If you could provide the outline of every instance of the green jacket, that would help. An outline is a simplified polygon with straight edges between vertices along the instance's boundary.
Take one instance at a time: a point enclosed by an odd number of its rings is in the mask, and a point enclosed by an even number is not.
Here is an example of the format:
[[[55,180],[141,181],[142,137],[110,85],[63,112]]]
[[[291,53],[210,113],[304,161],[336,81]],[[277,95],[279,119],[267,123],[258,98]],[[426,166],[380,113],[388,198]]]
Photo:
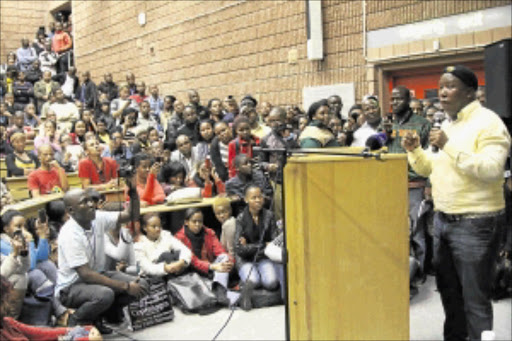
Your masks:
[[[398,123],[398,119],[393,120],[393,125],[391,137],[387,143],[389,153],[407,153],[405,149],[401,145],[402,137],[409,131],[415,131],[420,138],[420,143],[423,149],[428,148],[429,142],[429,136],[431,125],[427,119],[415,114],[410,110],[404,115],[404,120]],[[422,180],[426,180],[414,172],[410,166],[408,166],[408,175],[409,181]]]
[[[325,128],[321,128],[321,122],[315,120],[310,123],[299,136],[299,140],[300,148],[313,148],[336,147],[340,147],[334,135],[330,130]]]

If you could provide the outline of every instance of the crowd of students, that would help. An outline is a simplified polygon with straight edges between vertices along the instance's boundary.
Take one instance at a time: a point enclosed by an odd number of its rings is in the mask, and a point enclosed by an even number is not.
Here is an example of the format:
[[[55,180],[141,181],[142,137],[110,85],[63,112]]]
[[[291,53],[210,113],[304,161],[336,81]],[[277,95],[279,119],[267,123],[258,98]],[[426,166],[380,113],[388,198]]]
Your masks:
[[[160,96],[158,84],[148,86],[128,71],[125,84],[116,84],[109,72],[97,87],[89,71],[83,71],[79,79],[75,68],[55,57],[53,64],[38,62],[53,52],[66,51],[72,48],[58,23],[53,40],[49,43],[42,32],[34,44],[40,47],[32,61],[28,57],[32,52],[27,40],[22,41],[21,52],[9,56],[2,83],[2,100],[0,106],[0,154],[4,157],[8,176],[25,176],[31,196],[35,198],[56,192],[67,192],[65,198],[47,205],[48,222],[27,219],[19,212],[11,210],[2,215],[2,285],[10,281],[9,305],[3,301],[6,295],[2,292],[2,316],[20,317],[26,296],[52,301],[53,323],[61,326],[94,325],[103,333],[110,332],[101,321],[116,322],[122,319],[116,309],[109,309],[122,293],[125,297],[122,304],[144,295],[147,288],[143,282],[133,282],[133,276],[166,278],[193,271],[213,281],[212,289],[220,305],[227,306],[237,303],[245,309],[251,309],[250,293],[234,300],[230,292],[237,278],[255,288],[284,292],[281,249],[283,239],[280,224],[283,214],[281,199],[284,157],[282,153],[269,150],[346,146],[371,147],[372,137],[384,132],[392,152],[405,152],[393,132],[401,127],[397,117],[413,122],[420,135],[425,137],[435,120],[444,120],[444,114],[439,104],[413,99],[406,88],[397,88],[392,118],[382,111],[377,97],[368,95],[350,109],[347,120],[342,115],[343,99],[336,95],[314,102],[305,113],[297,106],[274,106],[268,102],[260,103],[249,94],[238,101],[231,95],[210,99],[204,107],[196,90],[189,90],[185,99],[170,95]],[[181,229],[171,232],[158,214],[144,214],[136,224],[129,223],[128,212],[134,208],[158,205],[173,197],[215,198],[213,211],[222,228],[219,234],[207,227],[214,223],[199,209],[188,209]],[[120,187],[125,190],[126,211],[111,213],[100,192]],[[426,249],[424,231],[411,222],[412,240],[417,237],[416,230],[424,232],[416,241],[419,256],[412,257],[424,267]],[[85,191],[69,190],[67,174],[77,172]],[[2,184],[2,206],[15,203],[7,188]],[[88,262],[95,271],[107,277],[96,279],[80,266]],[[22,333],[13,320],[6,318],[3,322]],[[90,206],[99,211],[92,219],[85,210]],[[101,283],[111,291],[93,288],[89,283]],[[27,151],[27,141],[33,141],[34,151]],[[81,242],[82,235],[92,250],[85,248]],[[92,237],[86,228],[93,221]],[[410,175],[410,184],[419,182]],[[422,178],[423,190],[429,185]]]

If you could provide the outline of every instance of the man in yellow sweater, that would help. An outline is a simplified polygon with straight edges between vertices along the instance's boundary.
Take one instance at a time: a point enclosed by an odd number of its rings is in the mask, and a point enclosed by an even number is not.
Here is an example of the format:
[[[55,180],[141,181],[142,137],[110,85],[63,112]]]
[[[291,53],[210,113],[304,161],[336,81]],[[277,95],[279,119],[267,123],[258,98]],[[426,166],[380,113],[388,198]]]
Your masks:
[[[504,216],[503,175],[505,162],[510,148],[511,138],[500,118],[492,111],[482,107],[476,96],[478,81],[474,73],[464,66],[448,66],[439,80],[439,96],[442,107],[450,118],[440,129],[433,129],[429,135],[430,145],[439,148],[438,152],[424,150],[420,147],[419,138],[414,132],[407,134],[401,144],[407,150],[409,163],[418,174],[430,177],[436,214],[434,220],[434,264],[436,271],[436,279],[445,312],[444,340],[480,339],[482,331],[493,329],[493,317],[490,293],[492,267],[497,254],[500,221]]]

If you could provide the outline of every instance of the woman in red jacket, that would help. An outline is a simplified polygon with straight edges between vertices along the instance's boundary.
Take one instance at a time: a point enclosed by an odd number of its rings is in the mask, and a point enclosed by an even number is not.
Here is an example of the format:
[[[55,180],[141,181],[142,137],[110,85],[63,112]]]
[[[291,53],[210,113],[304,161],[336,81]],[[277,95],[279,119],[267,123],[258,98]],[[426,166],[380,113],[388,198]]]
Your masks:
[[[161,164],[154,162],[150,155],[141,153],[134,156],[131,161],[133,166],[135,169],[135,173],[138,195],[139,193],[141,207],[145,207],[163,203],[165,199],[165,194],[163,189],[157,179],[157,176],[160,171]],[[127,194],[128,189],[127,187],[125,191],[126,195],[126,200],[130,200]]]
[[[213,230],[203,225],[203,214],[199,208],[191,208],[186,211],[184,227],[176,233],[175,237],[179,240],[192,251],[191,268],[201,275],[213,278],[212,290],[215,294],[220,304],[228,306],[230,303],[227,297],[227,290],[229,274],[233,268],[234,260],[226,251],[216,236]]]

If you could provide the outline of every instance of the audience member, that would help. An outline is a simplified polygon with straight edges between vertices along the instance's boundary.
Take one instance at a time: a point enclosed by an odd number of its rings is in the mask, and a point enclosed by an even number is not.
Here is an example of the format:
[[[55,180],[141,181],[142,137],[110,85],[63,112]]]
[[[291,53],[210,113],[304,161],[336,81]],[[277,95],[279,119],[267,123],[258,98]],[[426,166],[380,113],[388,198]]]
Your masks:
[[[105,125],[106,129],[109,133],[113,132],[116,125],[116,121],[114,117],[111,115],[110,110],[110,102],[106,101],[101,101],[103,102],[100,102],[98,107],[95,112],[94,116],[94,120],[97,124],[100,120],[104,120]]]
[[[116,131],[111,134],[110,143],[106,146],[101,155],[103,157],[108,157],[114,159],[120,168],[123,167],[129,163],[132,157],[132,154],[130,149],[126,144],[123,138],[123,133]]]
[[[421,116],[415,115],[410,107],[410,90],[402,86],[398,86],[392,90],[392,105],[394,118],[391,129],[392,130],[387,142],[390,153],[407,153],[402,144],[403,134],[399,133],[402,131],[415,131],[420,138],[422,148],[427,148],[429,142],[430,122]],[[426,249],[425,232],[425,228],[418,219],[418,214],[422,200],[424,199],[424,192],[426,184],[426,178],[418,174],[409,166],[408,170],[409,218],[411,238],[417,246],[415,253],[415,258],[420,262],[420,271],[423,270],[424,261]],[[385,131],[389,131],[388,127]]]
[[[82,82],[77,88],[75,92],[75,100],[81,102],[83,106],[83,109],[89,109],[93,110],[96,108],[98,99],[97,90],[96,84],[90,79],[90,72],[85,70],[82,74]]]
[[[71,142],[71,137],[66,134],[60,136],[59,141],[61,150],[55,152],[54,157],[61,167],[64,169],[66,173],[71,172],[75,172],[77,169],[79,160],[84,156],[84,152],[82,146],[79,144],[74,146]]]
[[[216,196],[225,193],[225,186],[224,184],[216,172],[214,168],[212,168],[210,160],[206,159],[207,160],[202,160],[197,163],[192,177],[188,180],[188,187],[198,187],[202,189],[201,194],[203,198],[208,198]]]
[[[127,72],[129,73],[126,73],[126,82],[129,92],[128,90],[128,95],[130,96],[135,94],[138,92],[137,85],[135,79],[135,75],[131,72]]]
[[[80,119],[81,120],[74,121],[71,128],[69,135],[71,139],[72,144],[83,144],[86,140],[87,127],[85,122],[84,121]]]
[[[56,53],[55,52],[51,50],[51,42],[48,41],[44,43],[44,50],[40,53],[38,58],[41,64],[41,70],[43,73],[47,71],[51,72],[52,77],[56,75],[57,73],[56,69],[56,65],[58,57]]]
[[[93,118],[93,114],[91,110],[89,109],[84,109],[81,113],[81,120],[85,122],[87,132],[92,132],[96,134],[97,132],[97,127],[95,122]]]
[[[274,265],[263,252],[266,244],[273,241],[279,233],[275,220],[271,211],[263,208],[264,198],[261,189],[255,186],[249,186],[245,192],[245,199],[247,206],[236,220],[235,244],[236,266],[241,280],[244,284],[243,292],[240,304],[243,310],[249,310],[252,308],[251,299],[251,292],[253,288],[257,288],[261,286],[265,289],[270,290],[274,290],[278,288],[279,282]]]
[[[128,86],[121,86],[119,90],[119,97],[111,101],[110,106],[110,112],[113,118],[116,119],[116,122],[120,122],[123,114],[124,110],[129,108],[131,101],[129,98],[130,94],[130,90]]]
[[[25,72],[21,71],[18,74],[17,81],[13,83],[14,105],[15,110],[23,110],[26,105],[34,101],[34,94],[33,85],[25,80]]]
[[[58,57],[57,66],[57,73],[63,73],[68,71],[70,59],[69,53],[73,45],[72,40],[68,33],[63,30],[63,26],[61,22],[55,22],[55,33],[52,38],[52,50],[56,53]]]
[[[329,115],[329,109],[327,100],[323,99],[314,103],[309,107],[308,116],[310,122],[301,134],[298,139],[301,148],[315,148],[334,147],[339,146],[335,136],[327,127]]]
[[[32,140],[35,136],[36,135],[34,130],[32,126],[26,125],[25,124],[25,113],[22,111],[16,111],[11,119],[12,123],[12,125],[8,128],[7,132],[7,136],[10,136],[13,132],[17,131],[21,131],[25,133],[26,134],[26,138]]]
[[[207,109],[203,106],[200,103],[200,97],[197,91],[192,89],[187,92],[187,93],[189,101],[189,105],[193,106],[195,109],[195,111],[199,118],[199,120],[204,120],[209,118],[209,114]]]
[[[434,116],[437,111],[438,111],[436,107],[433,106],[429,106],[429,107],[425,109],[425,117],[432,125],[434,122]]]
[[[157,127],[158,125],[157,121],[154,116],[151,115],[151,109],[150,104],[148,100],[143,100],[139,105],[140,110],[137,122],[137,128],[140,129],[147,131],[150,127]]]
[[[214,129],[216,135],[212,142],[210,146],[210,152],[211,160],[215,168],[217,173],[224,182],[225,182],[229,179],[228,164],[229,159],[228,154],[228,148],[229,144],[233,137],[232,135],[232,131],[228,124],[224,121],[220,121],[215,124]]]
[[[30,47],[28,38],[25,37],[21,39],[21,47],[17,49],[16,53],[17,65],[20,71],[23,72],[27,71],[32,64],[38,57],[38,56],[34,48]]]
[[[343,121],[343,119],[341,113],[343,107],[343,103],[341,97],[337,95],[331,95],[327,100],[331,115],[333,115],[337,118]]]
[[[41,121],[37,115],[35,106],[33,103],[29,103],[25,106],[24,111],[24,126],[26,126],[34,128],[38,127],[40,125]]]
[[[160,181],[164,190],[166,196],[174,191],[185,187],[186,170],[182,163],[175,161],[171,161],[164,164],[159,175]]]
[[[136,259],[140,267],[142,274],[161,277],[168,275],[178,275],[184,271],[191,263],[192,253],[183,243],[176,238],[168,231],[162,230],[161,221],[157,214],[152,213],[144,215],[142,219],[142,229],[144,233],[134,245]]]
[[[248,155],[244,154],[240,154],[235,157],[235,159],[233,163],[236,171],[236,176],[226,182],[226,191],[229,196],[241,199],[244,197],[246,188],[253,186],[259,187],[266,198],[270,198],[272,195],[272,189],[261,171],[257,169],[252,168]]]
[[[214,98],[209,100],[207,110],[208,108],[209,115],[209,119],[215,122],[217,122],[221,121],[223,117],[222,108],[222,104],[221,100],[217,98]]]
[[[161,131],[163,132],[164,136],[167,136],[168,125],[169,121],[172,117],[174,108],[173,107],[176,100],[175,96],[169,95],[164,97],[163,101],[163,105],[160,114],[159,119]],[[179,126],[181,125],[180,123]]]
[[[223,114],[223,121],[227,122],[228,123],[233,123],[233,122],[238,115],[239,113],[239,108],[237,103],[235,99],[232,95],[229,95],[224,99],[223,104],[224,111]]]
[[[55,153],[61,151],[60,140],[60,135],[56,129],[56,123],[52,121],[46,121],[40,128],[42,133],[37,136],[34,141],[34,151],[37,151],[40,146],[44,145],[50,145]]]
[[[285,140],[283,135],[286,128],[285,122],[286,112],[280,107],[274,107],[267,117],[267,125],[271,128],[271,132],[261,140],[261,145],[262,149],[273,150],[277,152],[261,152],[259,160],[261,167],[264,171],[268,172],[274,192],[274,210],[276,219],[280,220],[283,216],[282,195],[283,173],[283,168],[285,164],[286,155],[282,150],[290,150],[298,148],[297,143],[293,140]]]
[[[204,160],[210,157],[210,148],[212,141],[214,137],[213,122],[210,120],[202,120],[199,125],[199,130],[200,136],[198,144],[196,146],[198,158],[200,160]]]
[[[234,258],[228,254],[216,236],[213,230],[203,225],[203,214],[199,208],[189,208],[185,214],[185,222],[183,228],[176,233],[176,238],[192,251],[191,260],[190,264],[192,269],[202,276],[209,277],[213,274],[212,292],[216,295],[217,301],[220,305],[229,306],[230,302],[227,296],[227,292],[229,276],[234,264]]]
[[[353,136],[354,138],[351,146],[358,147],[366,147],[366,142],[370,136],[377,134],[382,120],[379,104],[377,98],[372,96],[368,96],[362,101],[363,114],[365,117],[365,122],[360,128],[355,131]]]
[[[40,147],[39,146],[38,155],[40,163],[40,167],[28,175],[27,183],[29,191],[34,198],[54,192],[64,192],[68,190],[68,182],[67,177],[63,168],[61,168],[57,161],[54,160],[54,151],[50,145],[44,145]]]
[[[233,163],[235,157],[240,154],[246,154],[250,160],[253,156],[253,146],[260,143],[259,139],[251,134],[250,125],[249,120],[245,117],[240,116],[236,119],[233,125],[233,129],[237,136],[236,138],[229,143],[228,148],[228,153],[229,177],[231,178],[235,176],[235,167]]]
[[[199,131],[199,122],[195,106],[187,105],[184,110],[183,114],[184,124],[180,127],[178,129],[176,133],[176,137],[182,135],[188,136],[191,141],[194,147],[199,141],[200,136]]]
[[[231,257],[235,257],[235,238],[234,240],[236,229],[236,219],[232,216],[232,212],[231,203],[229,199],[225,197],[217,197],[213,203],[213,210],[217,219],[222,225],[222,230],[221,237],[220,241],[224,248],[228,252]]]
[[[133,155],[140,153],[146,153],[150,150],[150,145],[148,139],[148,131],[146,127],[141,127],[137,126],[136,131],[135,141],[134,142],[131,146],[131,151]]]
[[[25,151],[26,141],[26,136],[24,132],[20,131],[17,131],[10,135],[10,141],[12,146],[14,150],[12,154],[8,154],[5,159],[7,170],[7,176],[27,176],[34,171],[39,167],[39,161],[36,156],[32,153]]]
[[[150,95],[148,99],[146,100],[149,102],[151,115],[155,118],[156,121],[160,122],[160,115],[163,109],[163,105],[164,105],[162,98],[159,97],[159,90],[157,85],[154,84],[150,86]]]
[[[167,124],[166,140],[170,140],[175,141],[177,134],[178,130],[181,126],[185,124],[183,113],[185,109],[184,104],[178,100],[174,102],[174,110],[172,115],[170,119]]]
[[[2,274],[0,278],[0,339],[5,340],[58,340],[95,341],[99,341],[103,340],[100,332],[95,328],[91,326],[78,327],[74,328],[52,328],[32,326],[20,322],[9,316],[5,312],[9,310],[12,305],[19,300],[22,301],[16,293],[16,287],[13,287]]]
[[[271,103],[267,102],[262,102],[259,107],[260,123],[266,124],[266,119],[270,112],[273,107]]]
[[[42,72],[40,68],[41,64],[39,60],[37,58],[30,66],[26,71],[25,75],[26,81],[30,82],[33,85],[42,79]]]
[[[136,136],[138,130],[136,124],[138,116],[138,111],[131,107],[124,110],[120,122],[122,134],[124,139],[128,139],[133,140]]]
[[[132,102],[133,103],[131,103],[134,108],[139,109],[140,104],[144,101],[148,100],[149,96],[146,95],[146,86],[144,81],[141,81],[137,84],[136,89],[137,87],[137,92],[133,94],[129,97]]]
[[[419,116],[421,116],[425,117],[424,113],[423,108],[422,102],[418,99],[416,98],[412,98],[410,101],[410,107],[413,113]]]
[[[111,101],[118,97],[118,88],[117,84],[113,81],[112,74],[108,72],[104,74],[104,81],[99,84],[97,88],[99,92],[107,95],[108,99],[108,101]]]
[[[56,296],[66,306],[75,310],[68,322],[68,326],[95,324],[101,332],[106,334],[113,332],[102,324],[102,316],[110,323],[119,323],[122,319],[122,308],[131,302],[147,294],[149,287],[145,279],[135,277],[116,271],[105,271],[105,252],[104,248],[106,232],[118,225],[130,221],[130,212],[134,212],[134,219],[139,219],[139,202],[137,192],[128,180],[130,203],[123,212],[110,212],[96,211],[93,199],[88,191],[80,189],[74,189],[66,193],[64,198],[70,217],[61,229],[58,239],[58,247],[59,269],[57,281]]]
[[[149,155],[140,153],[134,156],[131,162],[135,170],[135,174],[136,188],[140,198],[140,203],[141,207],[145,207],[163,203],[165,199],[165,194],[162,187],[158,181],[156,176],[160,173],[161,163],[155,163]],[[125,198],[129,199],[128,194]]]
[[[61,71],[51,78],[56,81],[61,85],[61,89],[63,93],[67,100],[73,100],[75,95],[78,90],[79,86],[79,80],[76,74],[77,71],[75,67],[71,66],[67,71]]]
[[[45,102],[49,101],[50,95],[53,91],[54,92],[61,88],[59,84],[51,79],[51,72],[46,70],[43,74],[43,79],[34,84],[34,95],[37,101],[37,108],[39,113],[41,113],[43,105]]]
[[[249,106],[243,106],[240,112],[240,116],[244,116],[248,118],[250,127],[251,134],[261,140],[261,139],[269,134],[271,130],[268,126],[259,122],[259,117],[255,107]]]
[[[72,102],[68,102],[62,89],[55,90],[55,97],[56,101],[50,106],[50,110],[56,114],[57,120],[57,127],[59,132],[64,133],[70,132],[73,124],[73,121],[79,119],[79,112],[77,106]]]
[[[110,142],[110,134],[107,128],[107,123],[105,119],[103,118],[99,118],[101,119],[96,120],[97,133],[96,135],[100,144],[108,145]]]
[[[179,135],[176,140],[177,150],[173,151],[171,155],[171,161],[180,162],[184,167],[186,171],[186,177],[191,178],[195,169],[196,165],[199,161],[196,148],[193,148],[189,137],[185,135]]]
[[[118,165],[114,159],[107,157],[101,157],[101,147],[96,139],[91,139],[85,142],[85,152],[87,156],[78,162],[78,175],[81,180],[83,188],[90,188],[98,190],[104,190],[114,188],[117,184],[117,175]]]

